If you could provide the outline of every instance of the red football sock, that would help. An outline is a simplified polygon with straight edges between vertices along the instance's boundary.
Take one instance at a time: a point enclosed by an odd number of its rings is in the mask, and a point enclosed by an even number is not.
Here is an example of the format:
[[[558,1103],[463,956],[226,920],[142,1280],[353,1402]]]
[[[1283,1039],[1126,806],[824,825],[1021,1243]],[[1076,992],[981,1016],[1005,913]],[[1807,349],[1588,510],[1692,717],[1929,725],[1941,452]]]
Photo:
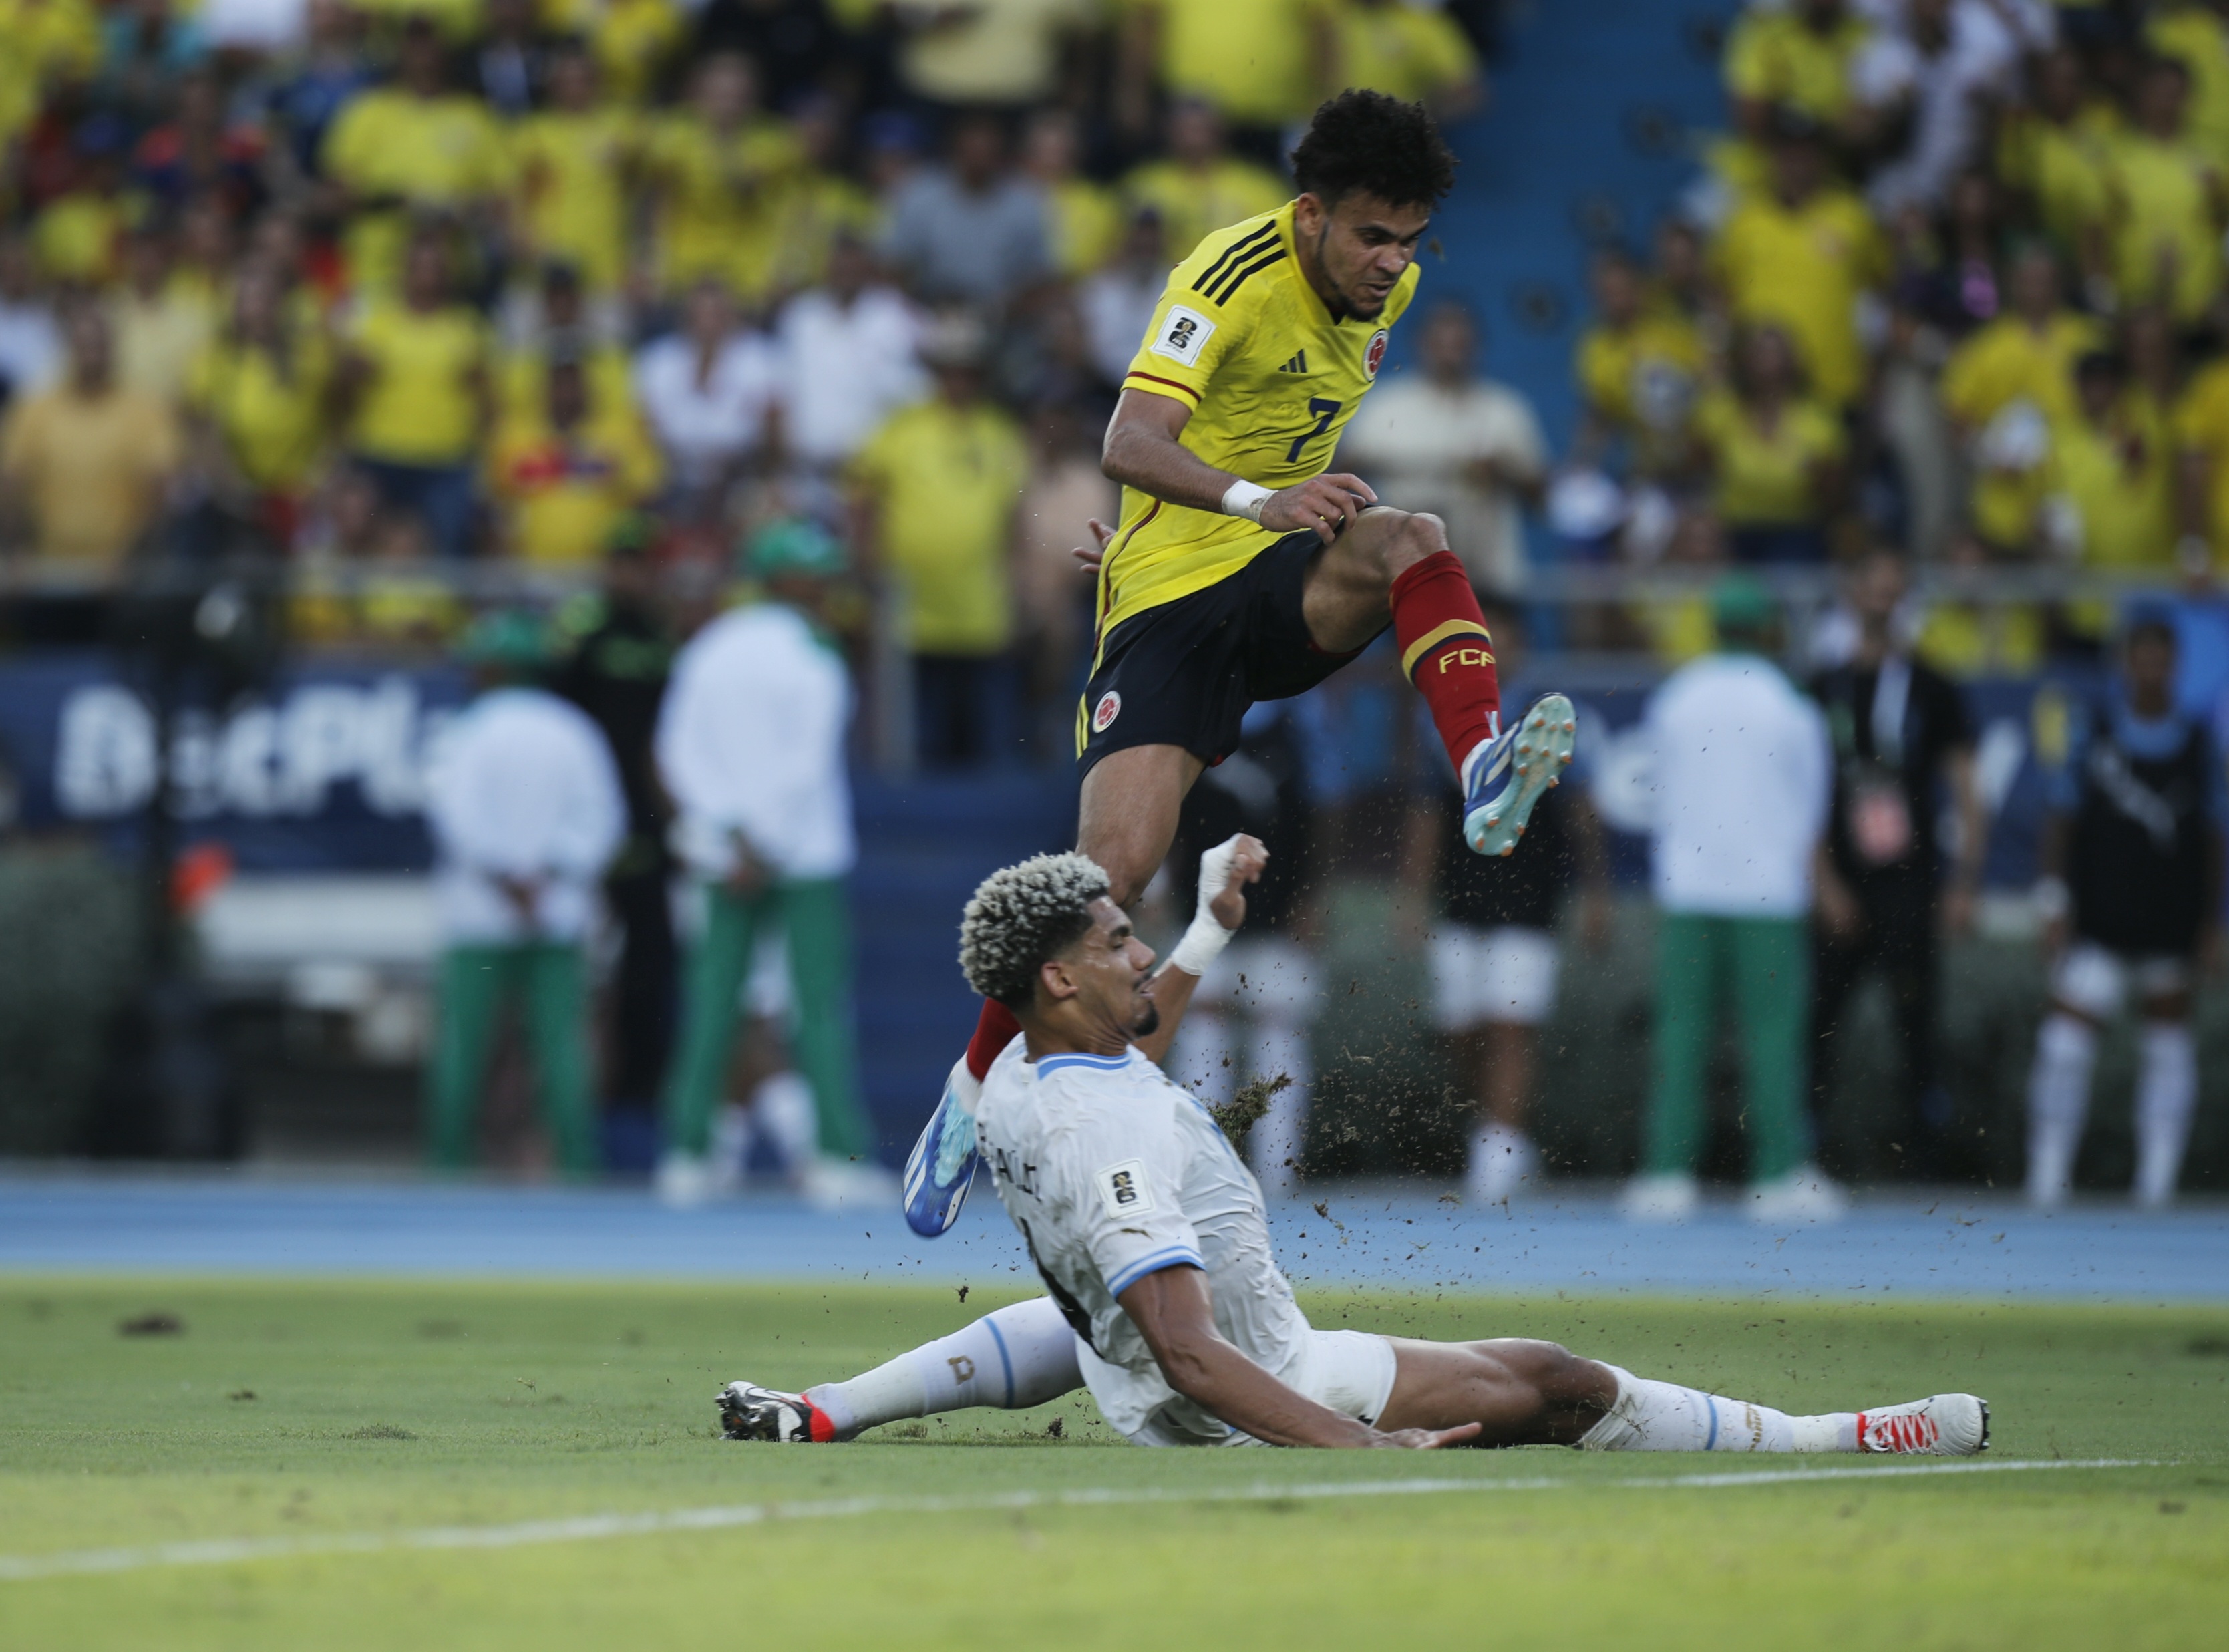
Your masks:
[[[1392,582],[1390,604],[1404,671],[1426,701],[1452,763],[1460,775],[1464,760],[1476,747],[1499,735],[1499,685],[1490,635],[1462,562],[1452,551],[1440,551],[1410,567]]]
[[[996,1057],[1021,1031],[1018,1021],[1005,1006],[993,1000],[985,1000],[980,1014],[978,1025],[969,1045],[966,1057],[969,1073],[980,1082],[984,1078]]]

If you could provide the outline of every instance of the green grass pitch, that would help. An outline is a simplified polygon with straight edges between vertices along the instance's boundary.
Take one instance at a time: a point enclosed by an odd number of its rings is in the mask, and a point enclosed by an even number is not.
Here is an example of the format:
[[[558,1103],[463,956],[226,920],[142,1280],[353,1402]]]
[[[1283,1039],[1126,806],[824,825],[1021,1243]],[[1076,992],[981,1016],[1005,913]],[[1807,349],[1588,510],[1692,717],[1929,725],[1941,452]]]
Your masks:
[[[1398,1291],[1312,1295],[1314,1321],[1426,1335],[1539,1334],[1642,1371],[1802,1410],[1838,1408],[1967,1387],[1993,1402],[1995,1459],[2136,1459],[2149,1466],[1690,1488],[1633,1482],[1850,1461],[1481,1453],[1141,1452],[1110,1437],[1082,1396],[1025,1415],[981,1412],[897,1427],[840,1449],[738,1446],[716,1437],[710,1395],[736,1375],[792,1385],[861,1368],[1004,1299],[933,1288],[120,1281],[16,1277],[0,1282],[0,1649],[368,1649],[1192,1647],[2116,1648],[2218,1647],[2229,1623],[2229,1309],[1412,1296]],[[412,1532],[771,1503],[791,1511],[755,1523],[472,1548],[410,1547]],[[38,1558],[221,1540],[278,1541],[224,1563],[28,1577]],[[150,1310],[177,1317],[177,1333],[119,1334]],[[1410,1479],[1443,1482],[1424,1495],[1387,1495]],[[947,1498],[933,1514],[888,1502]]]

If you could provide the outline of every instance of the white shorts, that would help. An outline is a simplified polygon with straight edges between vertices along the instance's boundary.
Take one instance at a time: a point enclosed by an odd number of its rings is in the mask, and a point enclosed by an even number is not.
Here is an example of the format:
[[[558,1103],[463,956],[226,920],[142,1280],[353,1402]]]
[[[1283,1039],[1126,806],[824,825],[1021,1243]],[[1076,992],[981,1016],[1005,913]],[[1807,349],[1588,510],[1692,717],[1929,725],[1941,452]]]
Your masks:
[[[1390,1402],[1397,1373],[1397,1360],[1392,1342],[1383,1335],[1349,1330],[1325,1330],[1311,1328],[1299,1359],[1282,1375],[1287,1386],[1339,1414],[1374,1424]],[[1129,1437],[1134,1443],[1147,1447],[1209,1443],[1198,1437],[1167,1428],[1156,1415]],[[1215,1444],[1254,1445],[1262,1443],[1234,1429]]]
[[[1560,959],[1557,939],[1551,930],[1506,925],[1488,929],[1449,923],[1435,929],[1429,942],[1436,1024],[1442,1032],[1461,1032],[1488,1022],[1535,1026],[1545,1021],[1554,1007]]]
[[[1320,992],[1319,968],[1309,954],[1290,940],[1276,935],[1242,936],[1232,940],[1208,967],[1194,994],[1192,1006],[1254,1016],[1273,1024],[1302,1021],[1311,1013]]]
[[[2131,987],[2140,1000],[2183,993],[2190,987],[2187,961],[2174,955],[2129,955],[2118,954],[2094,942],[2077,941],[2068,948],[2053,969],[2049,992],[2055,1000],[2093,1019],[2104,1022],[2117,1017]]]

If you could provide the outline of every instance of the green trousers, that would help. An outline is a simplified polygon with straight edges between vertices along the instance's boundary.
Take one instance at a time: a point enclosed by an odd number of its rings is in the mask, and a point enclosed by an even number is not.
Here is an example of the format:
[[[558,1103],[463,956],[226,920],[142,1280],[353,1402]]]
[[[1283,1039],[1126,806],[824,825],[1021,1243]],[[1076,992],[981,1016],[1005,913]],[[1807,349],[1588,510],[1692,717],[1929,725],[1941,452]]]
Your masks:
[[[1693,1173],[1703,1147],[1706,1120],[1705,1083],[1722,992],[1731,981],[1743,1059],[1751,1180],[1759,1183],[1784,1175],[1810,1158],[1810,1128],[1804,1110],[1805,1048],[1811,1001],[1811,951],[1807,922],[1801,918],[1737,918],[1667,912],[1660,921],[1652,1088],[1643,1168],[1650,1173]]]
[[[560,1164],[568,1174],[585,1175],[597,1169],[599,1156],[594,1131],[585,960],[577,944],[541,943],[452,947],[439,965],[436,1043],[427,1079],[433,1162],[449,1168],[471,1163],[479,1104],[494,1039],[506,1005],[517,1002],[536,1070],[543,1113]]]
[[[741,1017],[738,999],[751,969],[755,940],[765,924],[778,924],[786,935],[793,1005],[792,1054],[815,1100],[819,1151],[836,1158],[866,1158],[873,1150],[872,1133],[859,1099],[854,1056],[848,895],[844,879],[832,878],[780,883],[747,897],[717,885],[703,885],[704,922],[684,967],[683,1012],[664,1102],[665,1135],[668,1148],[702,1155],[709,1147],[712,1117],[723,1096],[729,1056]]]

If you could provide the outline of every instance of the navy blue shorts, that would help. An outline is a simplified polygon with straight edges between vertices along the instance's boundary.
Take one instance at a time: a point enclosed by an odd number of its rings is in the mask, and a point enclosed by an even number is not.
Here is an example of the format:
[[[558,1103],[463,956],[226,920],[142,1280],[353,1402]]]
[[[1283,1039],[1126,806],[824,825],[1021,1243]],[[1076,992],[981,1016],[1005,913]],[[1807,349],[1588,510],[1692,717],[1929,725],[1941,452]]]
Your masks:
[[[1078,707],[1077,736],[1080,775],[1113,750],[1148,744],[1178,745],[1211,766],[1237,749],[1244,713],[1255,702],[1294,697],[1314,686],[1362,652],[1327,652],[1310,640],[1301,604],[1306,575],[1323,547],[1314,530],[1301,530],[1282,537],[1226,579],[1126,619],[1108,635]]]

